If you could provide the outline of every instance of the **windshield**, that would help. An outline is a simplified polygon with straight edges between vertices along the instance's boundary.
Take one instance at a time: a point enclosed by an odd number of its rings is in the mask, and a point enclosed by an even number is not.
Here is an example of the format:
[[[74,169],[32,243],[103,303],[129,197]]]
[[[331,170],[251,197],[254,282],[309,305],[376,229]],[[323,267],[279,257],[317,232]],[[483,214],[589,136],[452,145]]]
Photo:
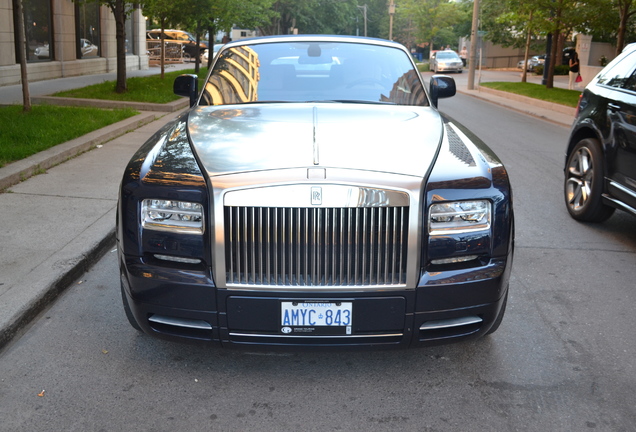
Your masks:
[[[459,60],[459,56],[456,53],[452,51],[441,51],[443,52],[439,52],[436,54],[436,58],[440,59],[451,60],[455,60],[455,59]]]
[[[201,105],[219,105],[264,102],[332,102],[382,103],[404,105],[429,105],[418,73],[405,52],[397,48],[357,43],[311,42],[278,42],[235,47],[222,52],[204,88],[200,102]]]

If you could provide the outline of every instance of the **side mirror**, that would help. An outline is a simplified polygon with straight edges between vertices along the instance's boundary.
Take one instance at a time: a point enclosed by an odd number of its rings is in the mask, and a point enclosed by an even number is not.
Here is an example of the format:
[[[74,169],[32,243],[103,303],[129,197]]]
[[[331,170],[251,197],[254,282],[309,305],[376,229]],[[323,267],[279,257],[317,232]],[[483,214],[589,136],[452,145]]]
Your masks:
[[[434,107],[438,107],[438,100],[442,98],[446,98],[454,96],[456,93],[456,86],[455,82],[453,78],[445,75],[432,75],[429,86],[431,102]]]
[[[184,74],[177,77],[174,82],[173,87],[173,92],[178,95],[188,97],[190,100],[190,107],[194,106],[196,103],[198,95],[198,76],[193,74]]]

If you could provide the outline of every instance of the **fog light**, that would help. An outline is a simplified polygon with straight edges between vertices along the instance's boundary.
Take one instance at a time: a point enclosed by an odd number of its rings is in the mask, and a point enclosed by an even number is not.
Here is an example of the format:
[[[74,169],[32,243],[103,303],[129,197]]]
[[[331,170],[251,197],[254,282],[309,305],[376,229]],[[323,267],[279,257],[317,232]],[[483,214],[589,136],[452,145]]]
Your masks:
[[[478,258],[478,256],[476,255],[471,255],[467,256],[455,257],[450,258],[438,259],[431,260],[431,264],[435,265],[454,264],[472,261]]]
[[[168,255],[155,254],[154,257],[160,260],[175,262],[179,263],[192,264],[197,264],[201,263],[201,260],[199,259],[188,258]]]

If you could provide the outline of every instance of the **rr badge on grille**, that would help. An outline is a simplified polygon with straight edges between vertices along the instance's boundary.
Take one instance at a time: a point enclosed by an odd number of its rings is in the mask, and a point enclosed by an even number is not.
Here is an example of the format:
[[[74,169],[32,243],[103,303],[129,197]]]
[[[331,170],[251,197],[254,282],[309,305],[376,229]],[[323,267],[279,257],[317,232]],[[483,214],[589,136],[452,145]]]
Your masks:
[[[314,205],[321,205],[322,203],[322,188],[320,187],[315,186],[311,188],[311,204]]]

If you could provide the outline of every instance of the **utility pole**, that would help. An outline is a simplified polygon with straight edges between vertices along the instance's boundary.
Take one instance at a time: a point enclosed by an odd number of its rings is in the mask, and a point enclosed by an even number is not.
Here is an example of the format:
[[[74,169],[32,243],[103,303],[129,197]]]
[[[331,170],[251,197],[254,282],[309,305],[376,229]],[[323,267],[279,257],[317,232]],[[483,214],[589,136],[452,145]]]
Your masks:
[[[390,0],[389,7],[389,16],[390,20],[389,27],[389,40],[393,40],[393,17],[395,13],[395,7],[394,0]]]
[[[469,57],[469,70],[467,88],[469,90],[474,90],[474,86],[476,61],[476,56],[478,40],[479,10],[479,0],[474,0],[474,4],[472,21],[471,34],[471,43]]]
[[[367,34],[367,5],[365,4],[362,6],[356,5],[359,9],[363,10],[364,24],[364,35],[366,38]]]

